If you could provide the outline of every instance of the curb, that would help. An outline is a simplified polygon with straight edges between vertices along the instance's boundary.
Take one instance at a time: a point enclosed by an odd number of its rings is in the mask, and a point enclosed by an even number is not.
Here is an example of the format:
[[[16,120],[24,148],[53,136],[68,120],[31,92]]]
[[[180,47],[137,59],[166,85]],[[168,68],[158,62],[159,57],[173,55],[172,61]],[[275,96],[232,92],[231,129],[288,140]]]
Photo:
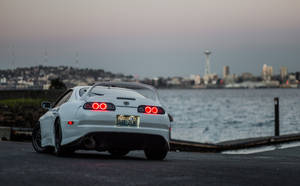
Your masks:
[[[171,139],[170,144],[172,152],[173,151],[199,152],[220,152],[230,150],[234,150],[250,148],[277,144],[291,142],[300,141],[300,133],[296,133],[298,134],[291,134],[279,136],[272,136],[264,137],[252,138],[235,140],[231,141],[227,141],[219,143],[214,144],[212,143],[201,143],[185,141]]]

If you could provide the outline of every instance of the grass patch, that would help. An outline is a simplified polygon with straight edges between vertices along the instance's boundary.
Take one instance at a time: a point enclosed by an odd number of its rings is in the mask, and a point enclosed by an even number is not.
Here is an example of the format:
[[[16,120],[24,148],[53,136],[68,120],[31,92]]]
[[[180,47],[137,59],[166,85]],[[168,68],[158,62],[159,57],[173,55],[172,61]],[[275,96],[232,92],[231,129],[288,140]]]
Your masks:
[[[10,99],[0,100],[0,105],[5,105],[9,107],[26,106],[40,106],[42,101],[43,101],[43,99],[39,99],[25,98],[17,98],[15,99]]]

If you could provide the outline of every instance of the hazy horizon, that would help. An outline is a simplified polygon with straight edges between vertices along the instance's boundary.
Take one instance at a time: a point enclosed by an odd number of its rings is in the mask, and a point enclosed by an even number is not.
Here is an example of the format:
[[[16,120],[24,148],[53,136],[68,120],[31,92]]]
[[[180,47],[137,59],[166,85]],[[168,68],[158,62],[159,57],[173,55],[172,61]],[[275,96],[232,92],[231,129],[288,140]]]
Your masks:
[[[274,74],[278,74],[280,66],[286,66],[290,72],[300,71],[300,0],[249,0],[245,1],[235,0],[220,1],[216,0],[120,0],[91,0],[87,1],[73,0],[51,1],[28,0],[21,3],[17,0],[0,0],[0,69],[12,68],[13,50],[15,54],[15,67],[24,67],[40,65],[58,66],[56,65],[76,66],[76,52],[78,52],[79,68],[97,68],[112,72],[136,75],[140,77],[171,76],[188,76],[192,74],[199,74],[203,76],[205,68],[204,50],[208,49],[212,51],[211,62],[211,71],[221,75],[223,66],[229,65],[231,73],[239,74],[243,72],[249,72],[259,76],[263,63],[274,67]],[[47,64],[44,63],[45,50],[47,50]]]

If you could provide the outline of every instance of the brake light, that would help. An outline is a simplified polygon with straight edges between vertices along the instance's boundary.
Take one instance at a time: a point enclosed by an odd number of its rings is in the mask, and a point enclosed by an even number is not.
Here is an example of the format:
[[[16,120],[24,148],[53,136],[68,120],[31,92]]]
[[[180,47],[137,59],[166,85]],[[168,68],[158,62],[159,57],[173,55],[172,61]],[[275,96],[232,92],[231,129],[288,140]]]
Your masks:
[[[100,106],[99,103],[96,102],[92,104],[92,109],[94,110],[98,110]]]
[[[116,109],[114,104],[110,103],[102,102],[88,102],[84,104],[83,107],[84,109],[89,110],[104,111],[114,111]]]
[[[150,114],[152,110],[150,106],[146,106],[144,110],[145,110],[146,113]]]
[[[144,105],[140,105],[137,110],[138,110],[139,113],[152,114],[156,115],[157,114],[165,114],[165,112],[163,108],[162,107],[154,106]]]
[[[158,112],[158,108],[154,106],[154,108],[153,106],[151,110],[153,114],[157,114]]]
[[[105,103],[101,103],[100,106],[101,111],[102,110],[106,110],[107,108],[107,104]]]

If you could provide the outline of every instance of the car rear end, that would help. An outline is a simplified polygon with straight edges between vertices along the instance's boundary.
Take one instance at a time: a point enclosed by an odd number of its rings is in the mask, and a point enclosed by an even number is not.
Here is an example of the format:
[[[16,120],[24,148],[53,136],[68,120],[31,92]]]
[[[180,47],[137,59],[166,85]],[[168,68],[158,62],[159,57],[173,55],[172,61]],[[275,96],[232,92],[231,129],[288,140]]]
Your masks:
[[[97,92],[98,93],[83,97],[81,106],[77,110],[75,114],[75,119],[69,124],[65,125],[63,145],[79,145],[78,147],[85,149],[95,149],[101,151],[113,149],[134,150],[159,149],[163,148],[169,150],[169,137],[170,123],[169,118],[165,111],[162,107],[159,102],[145,97],[138,93],[131,90],[120,88],[115,88],[99,87]]]

